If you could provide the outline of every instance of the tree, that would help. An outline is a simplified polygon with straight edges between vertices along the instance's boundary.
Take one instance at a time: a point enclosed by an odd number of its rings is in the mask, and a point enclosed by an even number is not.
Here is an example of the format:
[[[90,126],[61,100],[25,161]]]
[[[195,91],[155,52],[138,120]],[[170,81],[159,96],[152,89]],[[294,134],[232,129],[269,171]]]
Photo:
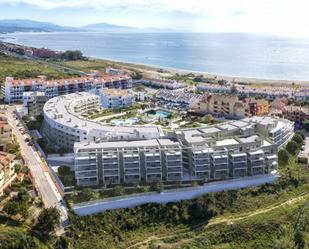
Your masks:
[[[278,161],[280,166],[284,166],[287,165],[289,158],[289,152],[288,154],[287,150],[283,149],[281,149],[278,154]]]
[[[41,233],[42,234],[48,235],[56,229],[60,222],[60,216],[59,211],[54,207],[50,207],[52,208],[47,208],[42,211],[41,212],[38,218],[38,220],[36,224],[33,228],[34,231],[37,231]]]
[[[20,164],[15,164],[14,167],[15,174],[16,172],[17,174],[20,173],[22,166]]]
[[[287,144],[286,148],[289,153],[293,155],[297,155],[296,154],[299,148],[297,143],[295,141],[291,141]]]
[[[114,187],[113,190],[114,195],[119,196],[124,195],[124,191],[125,193],[123,186],[119,185],[118,185]]]
[[[296,131],[295,134],[297,134],[301,136],[304,141],[305,139],[305,135],[303,131]]]
[[[305,120],[303,123],[303,127],[308,133],[309,131],[309,120]]]
[[[65,175],[71,174],[71,170],[69,166],[65,165],[63,165],[59,167],[58,170],[58,175],[61,176],[67,176]]]
[[[292,139],[292,141],[295,141],[298,146],[298,148],[301,148],[303,141],[304,141],[301,135],[299,134],[295,134]]]

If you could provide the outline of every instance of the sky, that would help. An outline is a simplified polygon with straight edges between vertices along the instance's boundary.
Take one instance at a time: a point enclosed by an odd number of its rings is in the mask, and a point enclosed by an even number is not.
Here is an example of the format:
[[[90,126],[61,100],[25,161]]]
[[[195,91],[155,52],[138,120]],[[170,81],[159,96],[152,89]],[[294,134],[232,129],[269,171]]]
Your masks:
[[[51,22],[62,25],[77,27],[92,23],[106,22],[113,24],[141,27],[165,28],[188,31],[203,32],[250,32],[275,34],[289,36],[309,36],[309,19],[308,15],[309,5],[309,0],[0,0],[0,19],[28,19]]]

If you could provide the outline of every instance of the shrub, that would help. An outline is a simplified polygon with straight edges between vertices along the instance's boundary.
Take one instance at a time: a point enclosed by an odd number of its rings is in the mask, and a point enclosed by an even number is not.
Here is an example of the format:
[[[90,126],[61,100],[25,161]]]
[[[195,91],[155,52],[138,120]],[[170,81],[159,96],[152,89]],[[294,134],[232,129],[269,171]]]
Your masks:
[[[287,150],[283,149],[281,149],[278,154],[278,161],[280,166],[284,166],[287,165],[289,158],[289,154]]]
[[[287,150],[290,154],[295,155],[296,155],[297,152],[299,148],[297,143],[296,142],[292,140],[293,141],[288,142],[287,146],[286,147]]]

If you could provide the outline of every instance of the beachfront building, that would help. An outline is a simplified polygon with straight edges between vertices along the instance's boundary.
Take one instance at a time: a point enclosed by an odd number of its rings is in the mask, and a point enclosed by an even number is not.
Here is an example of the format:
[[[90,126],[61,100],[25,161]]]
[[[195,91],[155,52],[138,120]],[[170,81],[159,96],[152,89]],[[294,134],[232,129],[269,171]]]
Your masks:
[[[132,80],[130,76],[126,75],[105,75],[97,77],[89,76],[66,79],[54,80],[48,80],[45,76],[41,76],[37,78],[33,79],[27,79],[23,80],[15,79],[12,77],[7,77],[4,85],[2,88],[2,92],[4,99],[6,103],[19,102],[23,101],[23,94],[26,92],[38,92],[36,91],[44,92],[48,99],[58,96],[72,93],[88,91],[92,90],[96,90],[104,88],[121,88],[126,89],[132,87]]]
[[[44,135],[48,138],[55,147],[73,150],[74,142],[94,142],[105,141],[142,140],[160,138],[162,131],[158,126],[111,126],[83,118],[82,114],[87,113],[91,111],[100,109],[100,98],[96,95],[85,92],[70,94],[53,98],[47,101],[43,109],[44,121],[42,130]]]
[[[135,101],[135,97],[134,93],[130,90],[124,89],[111,89],[105,88],[107,89],[101,89],[99,93],[100,98],[102,107],[111,109],[124,108],[129,107],[133,105]]]
[[[149,87],[166,89],[170,90],[183,89],[187,87],[187,85],[186,83],[178,82],[174,80],[165,79],[159,78],[149,78],[145,77],[142,79],[137,81],[137,82]]]
[[[75,174],[78,185],[85,186],[102,184],[129,183],[138,183],[141,181],[151,182],[164,180],[168,181],[181,180],[183,173],[181,150],[179,143],[168,139],[149,139],[151,140],[131,141],[103,142],[101,143],[88,142],[76,143],[74,147],[75,161]]]
[[[35,92],[24,92],[23,95],[23,107],[25,110],[25,114],[34,117],[40,115],[43,113],[43,109],[46,102],[48,100],[44,92],[40,92],[39,91]]]
[[[14,165],[16,164],[16,157],[15,155],[0,151],[0,195],[2,195],[4,190],[8,187],[10,186],[11,182],[15,179],[16,175],[15,173],[15,169]]]

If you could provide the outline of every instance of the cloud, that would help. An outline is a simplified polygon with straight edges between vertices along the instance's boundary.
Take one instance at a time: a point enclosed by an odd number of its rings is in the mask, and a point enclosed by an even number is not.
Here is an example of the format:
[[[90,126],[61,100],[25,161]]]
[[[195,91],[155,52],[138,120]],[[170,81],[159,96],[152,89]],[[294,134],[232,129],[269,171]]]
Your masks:
[[[156,24],[165,22],[171,24],[171,26],[185,26],[191,28],[195,31],[214,31],[265,32],[291,34],[308,34],[309,18],[307,18],[307,11],[309,8],[309,0],[0,0],[0,4],[15,6],[26,4],[47,10],[60,9],[79,9],[86,8],[90,13],[92,9],[106,12],[104,16],[111,12],[116,21],[121,19],[122,13],[131,13],[130,19],[135,19],[131,16],[139,16],[135,22],[140,23],[141,16],[149,16],[148,20],[142,20],[152,26],[156,26]],[[177,19],[175,13],[180,13],[189,18]]]

